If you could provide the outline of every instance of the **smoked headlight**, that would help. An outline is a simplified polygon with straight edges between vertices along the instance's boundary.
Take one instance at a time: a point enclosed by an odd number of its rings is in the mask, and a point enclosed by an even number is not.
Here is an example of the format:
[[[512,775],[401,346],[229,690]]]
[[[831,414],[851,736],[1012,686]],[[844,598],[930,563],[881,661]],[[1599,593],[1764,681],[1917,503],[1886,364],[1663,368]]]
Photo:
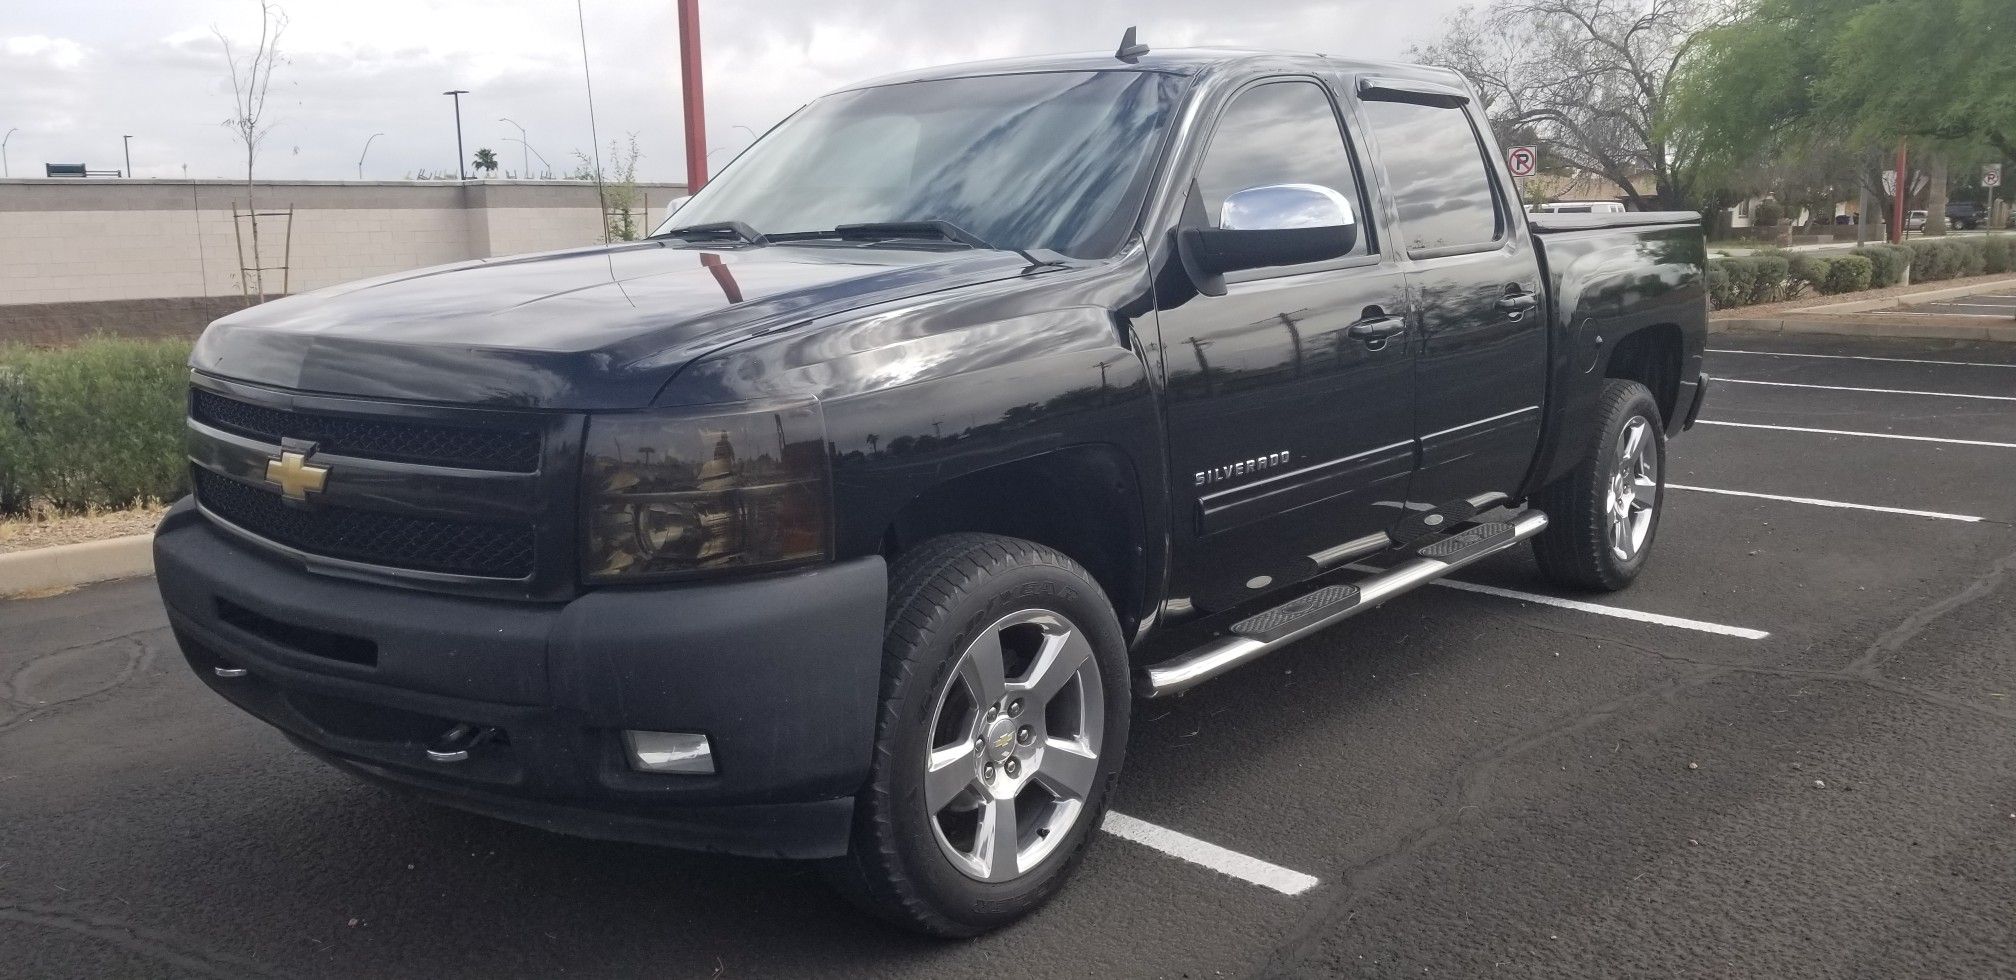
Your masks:
[[[706,414],[615,414],[590,416],[584,450],[584,576],[595,582],[628,582],[712,572],[768,570],[817,562],[828,557],[829,494],[823,418],[815,401],[739,406]]]

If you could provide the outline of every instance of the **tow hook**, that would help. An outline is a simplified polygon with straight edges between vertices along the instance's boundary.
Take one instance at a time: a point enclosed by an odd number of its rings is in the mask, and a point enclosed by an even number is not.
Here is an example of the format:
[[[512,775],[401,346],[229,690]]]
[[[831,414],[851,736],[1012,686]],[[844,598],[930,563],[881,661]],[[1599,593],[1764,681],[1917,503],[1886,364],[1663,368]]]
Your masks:
[[[428,746],[425,752],[431,761],[444,764],[460,763],[467,760],[473,750],[492,740],[499,733],[495,727],[481,727],[465,723],[458,723]]]

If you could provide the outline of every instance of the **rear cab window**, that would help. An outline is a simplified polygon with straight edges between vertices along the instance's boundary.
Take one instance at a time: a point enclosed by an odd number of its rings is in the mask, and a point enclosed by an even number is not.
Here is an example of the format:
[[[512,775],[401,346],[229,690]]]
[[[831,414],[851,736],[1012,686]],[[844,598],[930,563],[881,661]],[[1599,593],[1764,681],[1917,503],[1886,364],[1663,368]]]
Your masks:
[[[1481,142],[1467,111],[1460,105],[1438,105],[1367,98],[1360,103],[1377,148],[1386,193],[1395,204],[1398,220],[1397,234],[1411,258],[1425,258],[1493,249],[1505,239],[1508,223]]]

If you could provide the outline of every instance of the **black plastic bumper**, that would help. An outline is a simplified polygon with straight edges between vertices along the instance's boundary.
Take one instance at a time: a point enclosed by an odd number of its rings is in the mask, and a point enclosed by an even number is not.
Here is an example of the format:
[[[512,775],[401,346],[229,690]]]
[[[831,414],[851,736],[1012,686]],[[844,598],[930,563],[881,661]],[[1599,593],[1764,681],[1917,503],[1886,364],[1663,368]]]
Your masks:
[[[171,623],[194,672],[218,693],[348,771],[459,807],[566,833],[748,855],[817,858],[845,853],[854,796],[868,772],[878,691],[887,572],[876,557],[795,574],[702,585],[600,589],[563,604],[513,603],[434,594],[325,577],[220,532],[185,501],[171,510],[155,539],[156,572]],[[706,733],[718,771],[711,776],[636,773],[626,763],[619,733],[624,729]],[[458,723],[497,728],[502,737],[453,765],[429,761],[424,747]],[[242,677],[218,677],[219,666],[245,669]]]

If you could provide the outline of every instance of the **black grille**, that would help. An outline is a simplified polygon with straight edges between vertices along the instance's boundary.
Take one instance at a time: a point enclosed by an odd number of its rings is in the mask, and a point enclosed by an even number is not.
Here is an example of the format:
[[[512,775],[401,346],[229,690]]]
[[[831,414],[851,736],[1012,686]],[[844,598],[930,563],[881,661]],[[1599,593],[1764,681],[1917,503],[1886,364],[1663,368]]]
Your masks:
[[[246,485],[197,467],[194,472],[195,494],[204,507],[224,520],[260,536],[305,552],[390,567],[490,577],[521,578],[530,574],[534,565],[534,531],[530,524],[486,524],[413,517],[323,505],[308,509],[289,506],[275,493]]]
[[[192,417],[206,425],[276,442],[285,437],[314,441],[320,451],[370,458],[512,472],[533,472],[539,467],[540,435],[532,429],[479,428],[279,410],[243,402],[199,389],[193,392]]]

